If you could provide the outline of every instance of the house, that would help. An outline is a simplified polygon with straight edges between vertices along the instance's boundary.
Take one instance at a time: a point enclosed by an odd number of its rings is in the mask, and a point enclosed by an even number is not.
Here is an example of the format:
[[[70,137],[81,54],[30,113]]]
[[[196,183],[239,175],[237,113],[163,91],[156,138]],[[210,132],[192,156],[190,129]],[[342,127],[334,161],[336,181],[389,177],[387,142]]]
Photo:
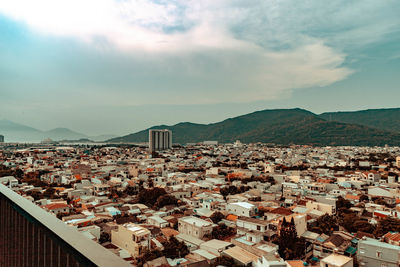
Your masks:
[[[203,243],[200,245],[200,249],[210,252],[216,255],[220,255],[221,252],[229,248],[234,246],[232,243],[223,241],[221,240],[213,239]]]
[[[319,257],[326,257],[333,253],[342,255],[347,254],[354,254],[356,250],[352,246],[351,240],[354,238],[352,235],[342,231],[336,231],[329,237],[325,239],[318,238],[314,244],[313,255]]]
[[[247,217],[239,216],[236,221],[236,225],[241,228],[248,229],[246,230],[264,231],[268,230],[268,221],[252,218]]]
[[[169,222],[158,216],[150,216],[152,217],[148,217],[147,220],[148,224],[153,225],[154,225],[160,228],[164,228],[169,226]]]
[[[400,263],[400,246],[390,244],[376,240],[371,238],[364,237],[358,242],[357,259],[360,266],[367,267],[398,267]]]
[[[256,215],[257,211],[257,207],[254,205],[250,203],[246,202],[233,202],[235,203],[231,203],[227,204],[227,208],[228,212],[238,216],[242,216],[251,217]]]
[[[236,263],[241,266],[252,266],[253,261],[254,262],[258,262],[259,258],[258,256],[242,248],[237,246],[230,248],[222,252],[222,255],[232,258],[235,262]]]
[[[6,177],[1,177],[0,179],[0,183],[9,187],[10,188],[14,187],[18,185],[18,179],[17,179],[13,176],[4,176]]]
[[[368,189],[368,195],[370,195],[372,197],[380,197],[389,198],[393,198],[394,196],[389,190],[379,187],[373,187]]]
[[[52,203],[41,207],[43,208],[49,212],[50,212],[56,215],[64,213],[68,213],[70,212],[70,208],[68,204],[64,203]]]
[[[389,232],[383,236],[385,242],[390,244],[399,246],[400,244],[400,233],[395,233]]]
[[[326,213],[329,215],[335,214],[336,213],[336,209],[335,206],[332,205],[319,202],[311,201],[311,200],[306,203],[306,207],[308,211],[315,210],[317,210],[323,212],[324,214]]]
[[[128,223],[123,225],[118,225],[118,229],[112,230],[111,233],[111,243],[118,246],[123,249],[129,252],[132,257],[140,257],[145,250],[150,249],[150,243],[151,237],[150,239],[151,231],[139,225],[137,225],[132,223]]]
[[[206,235],[211,234],[212,230],[215,225],[211,222],[192,216],[186,216],[188,217],[183,217],[178,219],[178,231],[182,234],[193,236],[200,239],[204,237]]]
[[[350,257],[345,256],[337,254],[334,253],[326,257],[321,260],[320,265],[322,267],[353,267],[353,259]]]

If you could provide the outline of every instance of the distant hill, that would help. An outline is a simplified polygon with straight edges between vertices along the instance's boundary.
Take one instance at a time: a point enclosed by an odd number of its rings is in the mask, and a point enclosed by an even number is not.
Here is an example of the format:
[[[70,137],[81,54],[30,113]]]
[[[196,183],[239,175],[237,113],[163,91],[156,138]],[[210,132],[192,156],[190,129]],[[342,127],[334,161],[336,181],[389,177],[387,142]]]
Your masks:
[[[56,128],[45,132],[44,133],[48,139],[49,138],[53,140],[60,140],[64,139],[69,140],[75,140],[87,138],[88,137],[84,134],[79,133],[66,128]]]
[[[47,131],[42,131],[22,124],[16,123],[12,121],[3,119],[4,120],[0,120],[0,134],[5,136],[5,142],[39,142],[45,139],[49,138],[55,141],[66,140],[81,140],[85,139],[97,141],[104,141],[117,136],[111,135],[87,136],[87,135],[77,132],[71,130],[67,128],[57,128]]]
[[[13,142],[40,141],[44,139],[43,136],[43,132],[34,128],[17,123],[8,120],[2,119],[4,120],[0,120],[0,134],[5,136],[5,141],[7,142],[11,141]]]
[[[392,108],[390,109],[372,109],[359,111],[349,112],[329,112],[321,114],[320,117],[326,120],[358,124],[383,130],[398,132],[400,132],[400,108]]]
[[[328,121],[309,111],[296,108],[298,109],[287,109],[265,110],[252,113],[225,120],[221,122],[210,124],[198,124],[186,122],[177,124],[172,126],[161,125],[152,127],[142,131],[117,138],[110,139],[109,142],[148,142],[148,129],[171,129],[173,133],[173,143],[179,143],[198,142],[206,140],[216,140],[223,143],[232,142],[239,140],[246,143],[254,142],[258,142],[282,144],[303,144],[326,145],[400,145],[400,133],[396,133],[355,124]]]
[[[114,138],[118,137],[116,135],[108,134],[103,134],[105,135],[91,136],[87,137],[91,140],[98,142],[104,141]]]

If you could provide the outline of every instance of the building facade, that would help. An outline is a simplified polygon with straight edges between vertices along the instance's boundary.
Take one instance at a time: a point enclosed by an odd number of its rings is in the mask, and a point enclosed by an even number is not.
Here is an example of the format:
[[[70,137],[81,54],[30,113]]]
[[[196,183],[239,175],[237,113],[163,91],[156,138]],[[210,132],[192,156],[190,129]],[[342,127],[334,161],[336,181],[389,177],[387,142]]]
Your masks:
[[[172,132],[169,130],[165,129],[161,130],[153,129],[149,131],[149,148],[150,152],[152,152],[164,150],[172,148]]]
[[[4,141],[4,136],[2,135],[0,135],[0,143],[3,143]]]
[[[89,266],[102,266],[106,267],[119,266],[131,266],[131,265],[103,247],[89,239],[79,232],[74,228],[68,226],[53,215],[21,196],[0,183],[0,267],[17,266],[74,266],[78,267]]]
[[[367,267],[398,267],[400,264],[400,246],[390,244],[373,239],[369,238],[364,238],[358,241],[358,245],[357,256],[357,260],[360,266]]]
[[[211,234],[212,230],[215,225],[215,224],[193,216],[189,216],[187,217],[183,217],[179,219],[178,220],[178,230],[180,233],[195,237],[200,239],[204,237],[205,235],[210,234]]]
[[[147,229],[139,225],[131,223],[126,224],[118,226],[118,229],[112,230],[111,235],[111,242],[116,245],[123,249],[127,250],[132,256],[136,258],[141,256],[145,251],[150,249],[151,232]]]

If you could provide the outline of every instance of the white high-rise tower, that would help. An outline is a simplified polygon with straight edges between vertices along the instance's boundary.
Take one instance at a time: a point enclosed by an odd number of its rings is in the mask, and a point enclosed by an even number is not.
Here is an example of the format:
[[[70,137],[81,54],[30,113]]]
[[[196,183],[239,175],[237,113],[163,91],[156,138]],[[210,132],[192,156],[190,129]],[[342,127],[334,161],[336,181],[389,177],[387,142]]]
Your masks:
[[[151,129],[153,130],[149,130],[149,148],[150,152],[164,150],[172,148],[172,133],[171,131],[166,129],[161,130],[155,129]]]

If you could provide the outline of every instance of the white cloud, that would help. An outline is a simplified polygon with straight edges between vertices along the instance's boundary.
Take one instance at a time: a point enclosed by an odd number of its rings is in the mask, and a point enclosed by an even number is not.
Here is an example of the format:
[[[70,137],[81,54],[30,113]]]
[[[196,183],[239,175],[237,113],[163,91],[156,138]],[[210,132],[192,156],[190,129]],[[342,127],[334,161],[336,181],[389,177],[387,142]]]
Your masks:
[[[90,45],[96,45],[98,38],[103,38],[115,48],[148,70],[140,84],[133,84],[130,94],[134,95],[140,93],[143,102],[156,92],[161,96],[159,101],[195,103],[205,103],[231,101],[239,102],[279,98],[294,89],[316,86],[325,86],[344,79],[353,72],[349,69],[343,66],[346,56],[341,49],[329,46],[329,40],[304,32],[319,23],[320,15],[303,14],[309,6],[300,6],[298,15],[295,9],[290,9],[291,4],[296,8],[294,0],[284,4],[280,1],[176,0],[162,0],[156,1],[140,0],[7,0],[0,3],[0,12],[14,19],[25,23],[34,30],[46,35],[76,38]],[[160,88],[154,88],[153,80],[159,80],[161,84],[165,83],[165,90],[160,92]],[[126,95],[115,98],[116,102],[126,102]],[[313,23],[307,16],[318,18]],[[321,14],[327,14],[328,10]]]

